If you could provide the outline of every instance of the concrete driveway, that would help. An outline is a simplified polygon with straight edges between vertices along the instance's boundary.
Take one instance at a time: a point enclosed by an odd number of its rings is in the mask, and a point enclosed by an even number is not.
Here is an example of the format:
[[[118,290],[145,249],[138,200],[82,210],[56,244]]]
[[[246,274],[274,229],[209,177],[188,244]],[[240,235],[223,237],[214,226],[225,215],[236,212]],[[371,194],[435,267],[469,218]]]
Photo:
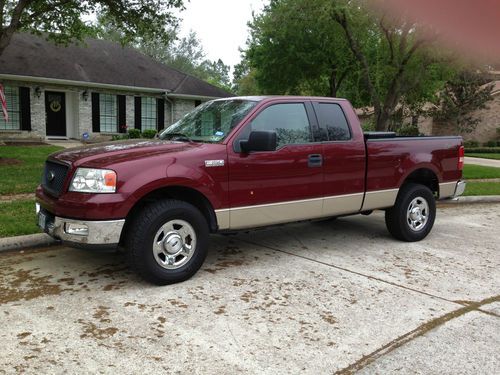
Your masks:
[[[22,253],[0,254],[0,373],[100,373],[271,374],[393,373],[452,374],[500,373],[500,209],[498,205],[453,205],[440,207],[434,230],[425,241],[410,244],[394,241],[386,232],[382,213],[321,222],[299,224],[225,237],[213,235],[210,255],[200,272],[192,279],[184,283],[165,287],[150,286],[129,272],[120,254],[88,252],[59,246]]]

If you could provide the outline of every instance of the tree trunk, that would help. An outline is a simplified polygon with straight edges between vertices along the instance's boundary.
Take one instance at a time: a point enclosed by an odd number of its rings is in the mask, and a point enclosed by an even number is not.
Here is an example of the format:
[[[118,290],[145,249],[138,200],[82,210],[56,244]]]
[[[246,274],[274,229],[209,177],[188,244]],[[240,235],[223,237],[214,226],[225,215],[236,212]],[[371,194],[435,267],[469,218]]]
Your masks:
[[[333,68],[330,75],[329,85],[330,87],[330,96],[335,98],[336,96],[337,98],[337,91],[338,89],[336,79],[337,74],[337,70],[334,68]]]

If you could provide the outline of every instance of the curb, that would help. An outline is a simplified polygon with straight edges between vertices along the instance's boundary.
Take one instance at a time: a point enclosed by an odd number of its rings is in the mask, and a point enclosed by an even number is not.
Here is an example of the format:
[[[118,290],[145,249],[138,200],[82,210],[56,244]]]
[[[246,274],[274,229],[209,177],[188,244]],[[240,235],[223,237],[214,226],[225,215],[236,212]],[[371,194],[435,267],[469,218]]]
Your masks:
[[[3,252],[12,251],[37,247],[54,245],[59,243],[61,243],[43,232],[38,234],[35,234],[4,238],[0,238],[0,253]],[[444,200],[436,202],[438,206],[444,206],[460,204],[489,203],[500,203],[500,196],[496,195],[497,196],[472,196],[460,197],[456,199]]]
[[[12,251],[21,249],[38,247],[43,246],[48,246],[60,243],[48,235],[44,233],[39,234],[34,234],[3,238],[0,238],[0,252]]]
[[[437,202],[438,205],[446,205],[463,204],[486,203],[500,203],[500,196],[498,195],[495,195],[491,196],[462,196],[455,199],[442,200]]]

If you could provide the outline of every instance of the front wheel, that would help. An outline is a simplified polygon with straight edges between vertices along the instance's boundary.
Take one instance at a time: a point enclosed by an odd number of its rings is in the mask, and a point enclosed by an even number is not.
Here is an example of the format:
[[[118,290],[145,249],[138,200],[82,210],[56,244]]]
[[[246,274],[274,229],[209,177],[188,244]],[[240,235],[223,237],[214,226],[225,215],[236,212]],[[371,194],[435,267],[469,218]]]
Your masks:
[[[185,202],[172,200],[164,200],[147,205],[134,219],[126,236],[127,251],[130,265],[143,279],[158,285],[164,285],[183,281],[194,275],[202,265],[207,254],[208,244],[208,225],[204,217],[197,208]]]
[[[431,230],[433,226],[436,214],[435,199],[430,189],[423,185],[410,183],[405,185],[401,188],[395,203],[394,207],[386,210],[385,219],[387,228],[391,235],[397,239],[409,242],[419,241],[426,237]]]

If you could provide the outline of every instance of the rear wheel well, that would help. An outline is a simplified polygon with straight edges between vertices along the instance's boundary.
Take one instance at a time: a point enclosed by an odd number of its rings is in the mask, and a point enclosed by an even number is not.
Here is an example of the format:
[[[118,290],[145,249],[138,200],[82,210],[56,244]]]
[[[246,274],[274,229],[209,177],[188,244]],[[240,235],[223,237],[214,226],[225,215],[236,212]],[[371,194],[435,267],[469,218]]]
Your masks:
[[[423,185],[429,188],[436,197],[439,195],[439,181],[435,173],[429,169],[423,168],[414,171],[405,179],[403,185],[410,183],[413,183]]]
[[[172,199],[189,203],[198,209],[206,219],[210,232],[216,232],[218,227],[215,212],[211,204],[205,196],[196,190],[190,188],[179,186],[173,186],[156,190],[149,193],[140,199],[132,208],[127,215],[120,242],[122,243],[127,232],[127,226],[133,220],[129,220],[134,217],[148,204],[164,199]]]

